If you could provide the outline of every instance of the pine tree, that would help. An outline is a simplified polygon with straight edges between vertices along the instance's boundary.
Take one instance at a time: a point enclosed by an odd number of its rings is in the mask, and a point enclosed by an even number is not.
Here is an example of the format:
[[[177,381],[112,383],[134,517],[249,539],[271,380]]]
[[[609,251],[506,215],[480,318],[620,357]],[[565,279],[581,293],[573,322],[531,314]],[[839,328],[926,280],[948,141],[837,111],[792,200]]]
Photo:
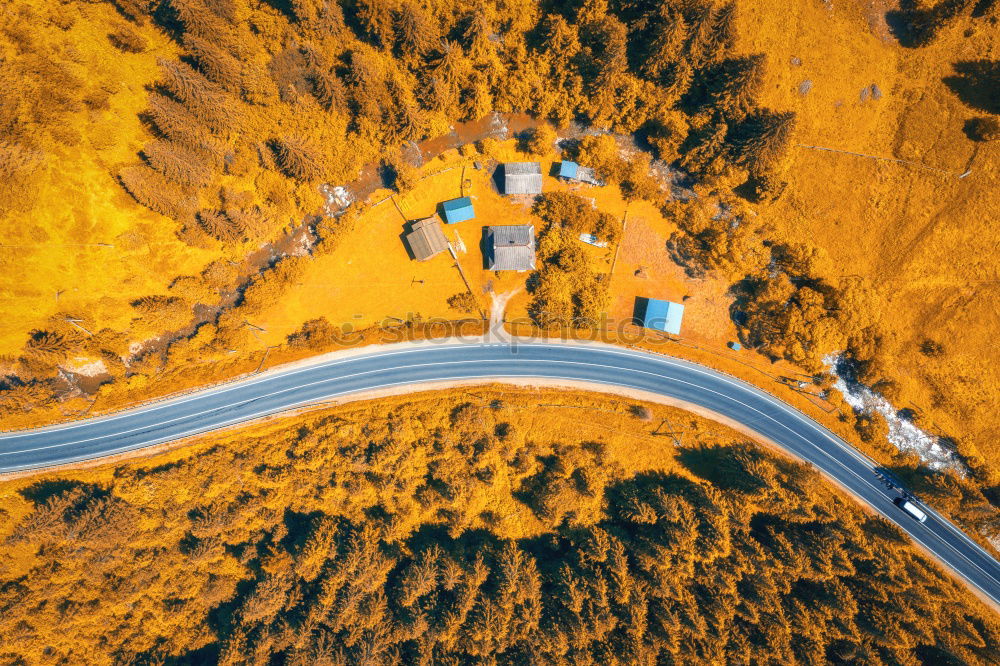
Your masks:
[[[167,97],[157,94],[151,94],[149,100],[149,114],[153,122],[162,135],[174,142],[190,148],[207,152],[217,156],[222,154],[223,147],[219,139],[210,134],[207,129],[188,108]]]
[[[241,86],[242,65],[224,49],[213,43],[193,33],[186,33],[183,38],[183,44],[189,50],[196,60],[200,71],[211,81],[234,93],[239,93]]]
[[[208,154],[188,148],[171,142],[161,141],[154,141],[143,148],[142,153],[150,166],[158,171],[171,181],[184,185],[199,187],[207,185],[213,178],[216,165]]]
[[[174,330],[189,323],[191,316],[191,305],[179,297],[160,295],[153,295],[141,298],[133,302],[132,306],[139,316],[143,330],[148,332],[168,330]]]
[[[28,341],[25,346],[25,353],[34,358],[39,360],[53,362],[61,360],[70,350],[70,341],[63,335],[57,332],[49,331],[35,330],[30,333]]]
[[[369,51],[356,50],[350,54],[350,72],[348,80],[350,84],[352,99],[358,108],[356,122],[364,120],[371,122],[381,122],[383,114],[383,105],[387,103],[389,95],[386,86],[385,76],[377,59],[377,55]]]
[[[119,173],[119,180],[136,201],[144,206],[184,224],[193,222],[196,205],[196,200],[191,190],[168,180],[163,176],[146,165],[124,167]]]
[[[396,21],[396,41],[397,51],[405,59],[411,59],[410,55],[415,56],[417,60],[435,47],[440,36],[431,16],[412,0],[406,0],[398,10]]]
[[[181,22],[184,26],[185,32],[206,40],[217,43],[231,38],[231,31],[229,25],[216,14],[207,8],[201,0],[169,0],[171,7],[176,11]]]
[[[762,53],[720,63],[712,74],[712,79],[708,84],[708,105],[724,113],[727,117],[737,119],[745,116],[753,109],[757,107],[757,101],[764,84],[764,73],[765,57]]]
[[[346,113],[348,109],[346,88],[343,83],[332,68],[315,48],[308,44],[303,47],[303,53],[309,68],[309,76],[313,89],[313,93],[325,110]]]
[[[144,25],[147,21],[149,17],[150,7],[151,3],[150,0],[111,0],[120,13],[129,19],[140,25]]]
[[[297,20],[315,37],[337,36],[343,33],[346,28],[341,4],[336,0],[291,0],[292,10]]]
[[[725,4],[714,12],[714,20],[707,47],[712,53],[713,58],[717,59],[733,50],[736,40],[736,3],[731,1]]]
[[[314,181],[322,179],[328,171],[322,160],[320,151],[299,136],[292,135],[276,141],[280,165],[287,174],[301,181]]]
[[[108,38],[115,47],[126,53],[141,53],[147,51],[148,45],[144,37],[127,24],[123,24],[108,34]]]
[[[715,41],[716,11],[711,4],[699,6],[695,5],[688,18],[689,26],[689,36],[685,49],[687,57],[685,59],[693,69],[700,69],[717,55],[712,50]]]
[[[668,83],[663,95],[668,106],[673,106],[686,95],[691,87],[694,80],[695,73],[693,69],[686,59],[682,58],[676,62],[670,69],[668,75]]]
[[[444,40],[442,44],[440,56],[430,67],[424,70],[424,85],[427,91],[425,98],[429,98],[429,104],[430,108],[444,112],[448,112],[460,106],[461,100],[460,96],[462,83],[466,81],[472,65],[460,44]]]
[[[169,61],[159,58],[158,62],[164,75],[164,86],[181,102],[189,109],[200,122],[216,133],[221,134],[231,131],[237,127],[242,114],[242,110],[235,99],[227,95],[214,83],[186,64],[179,61]]]
[[[388,49],[392,47],[394,40],[394,19],[393,12],[395,3],[391,0],[358,0],[356,5],[355,16],[364,31],[366,36],[374,46],[384,49]]]
[[[543,156],[547,155],[553,150],[557,138],[557,134],[554,128],[547,124],[543,124],[532,130],[526,146],[531,153],[536,155]]]
[[[227,216],[217,211],[203,210],[198,213],[198,220],[199,224],[206,234],[225,244],[232,244],[240,242],[243,238],[238,225],[234,224]]]
[[[685,152],[680,164],[687,172],[708,175],[718,175],[725,167],[725,159],[727,155],[726,141],[729,127],[721,121],[710,125],[698,131],[693,145]]]
[[[778,167],[781,163],[790,145],[796,122],[794,112],[777,112],[765,109],[751,115],[740,125],[734,129],[733,146],[736,161],[753,172],[762,173]]]
[[[267,237],[271,230],[267,217],[261,209],[257,206],[237,207],[228,205],[225,210],[225,215],[239,232],[241,238],[249,240],[259,240]]]
[[[682,50],[688,37],[688,26],[683,14],[667,2],[660,5],[660,12],[654,37],[649,47],[647,56],[640,65],[641,72],[651,80],[658,82],[662,81],[664,75],[672,70],[672,66],[680,59]]]
[[[485,62],[497,54],[497,46],[495,40],[496,31],[494,23],[495,19],[494,13],[488,5],[475,5],[466,18],[466,26],[462,36],[462,40],[468,51],[471,58],[479,63]]]

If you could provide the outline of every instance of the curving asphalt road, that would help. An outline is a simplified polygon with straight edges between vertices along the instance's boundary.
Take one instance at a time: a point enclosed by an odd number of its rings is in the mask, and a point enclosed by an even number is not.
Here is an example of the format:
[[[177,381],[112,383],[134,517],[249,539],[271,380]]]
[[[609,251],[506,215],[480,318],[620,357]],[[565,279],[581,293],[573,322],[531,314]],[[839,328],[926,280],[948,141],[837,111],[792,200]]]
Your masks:
[[[362,391],[431,381],[530,377],[581,381],[643,390],[695,404],[737,421],[825,472],[857,497],[903,529],[913,539],[994,602],[1000,605],[1000,564],[955,526],[925,505],[928,521],[919,523],[892,503],[899,494],[883,485],[873,463],[842,440],[801,413],[755,387],[699,365],[653,354],[599,345],[557,343],[499,344],[443,344],[439,342],[337,358],[300,368],[259,375],[249,379],[113,415],[51,427],[0,435],[0,474],[94,459],[154,445],[300,406]]]

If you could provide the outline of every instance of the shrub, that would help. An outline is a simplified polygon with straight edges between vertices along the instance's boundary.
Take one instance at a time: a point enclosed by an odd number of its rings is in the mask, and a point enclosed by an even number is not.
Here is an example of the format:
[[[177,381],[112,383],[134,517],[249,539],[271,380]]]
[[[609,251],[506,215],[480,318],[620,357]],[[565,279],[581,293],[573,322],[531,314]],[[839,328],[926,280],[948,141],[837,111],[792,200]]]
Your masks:
[[[855,428],[862,440],[868,443],[882,442],[888,437],[889,433],[888,425],[885,418],[881,413],[874,410],[870,410],[858,415]]]
[[[447,303],[451,308],[468,314],[472,314],[477,312],[479,308],[478,303],[473,295],[467,291],[452,295],[447,299]]]
[[[543,124],[532,130],[526,144],[527,151],[531,153],[540,156],[546,155],[552,151],[557,137],[556,131],[549,124]]]

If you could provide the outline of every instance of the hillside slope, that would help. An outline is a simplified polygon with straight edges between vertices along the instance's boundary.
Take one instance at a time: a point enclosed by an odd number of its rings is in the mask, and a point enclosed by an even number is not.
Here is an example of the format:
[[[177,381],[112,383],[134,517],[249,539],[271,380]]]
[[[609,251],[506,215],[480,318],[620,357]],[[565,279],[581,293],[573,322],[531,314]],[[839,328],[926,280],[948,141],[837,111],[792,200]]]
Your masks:
[[[902,47],[886,20],[889,3],[793,3],[789,5],[750,1],[741,3],[740,39],[747,49],[767,51],[769,58],[767,96],[770,104],[796,110],[799,123],[786,192],[763,210],[776,227],[779,238],[816,245],[828,254],[827,277],[860,275],[871,280],[888,303],[880,319],[887,334],[875,379],[888,379],[896,384],[888,395],[898,407],[915,409],[928,429],[962,441],[964,454],[987,458],[994,474],[1000,473],[1000,451],[994,406],[1000,401],[1000,354],[997,350],[1000,322],[994,314],[1000,305],[1000,142],[973,141],[965,127],[971,119],[989,115],[968,87],[996,96],[998,81],[976,80],[961,73],[963,63],[998,59],[1000,38],[995,6],[985,17],[961,16],[941,30],[933,44],[919,48]],[[806,146],[819,146],[883,159],[816,150]],[[921,353],[930,340],[934,354]]]

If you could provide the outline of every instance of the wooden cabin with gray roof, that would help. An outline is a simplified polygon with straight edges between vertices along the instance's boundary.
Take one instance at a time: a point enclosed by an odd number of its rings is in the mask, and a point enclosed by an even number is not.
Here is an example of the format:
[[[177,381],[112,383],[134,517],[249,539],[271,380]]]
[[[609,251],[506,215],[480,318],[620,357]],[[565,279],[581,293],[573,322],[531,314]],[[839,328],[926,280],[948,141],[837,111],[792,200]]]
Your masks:
[[[486,253],[486,266],[488,270],[499,271],[527,271],[535,269],[535,253],[536,249],[534,225],[508,225],[506,226],[490,226],[485,229],[485,238],[484,249]]]
[[[503,164],[504,186],[504,195],[537,195],[542,193],[543,181],[540,162],[515,162]]]

